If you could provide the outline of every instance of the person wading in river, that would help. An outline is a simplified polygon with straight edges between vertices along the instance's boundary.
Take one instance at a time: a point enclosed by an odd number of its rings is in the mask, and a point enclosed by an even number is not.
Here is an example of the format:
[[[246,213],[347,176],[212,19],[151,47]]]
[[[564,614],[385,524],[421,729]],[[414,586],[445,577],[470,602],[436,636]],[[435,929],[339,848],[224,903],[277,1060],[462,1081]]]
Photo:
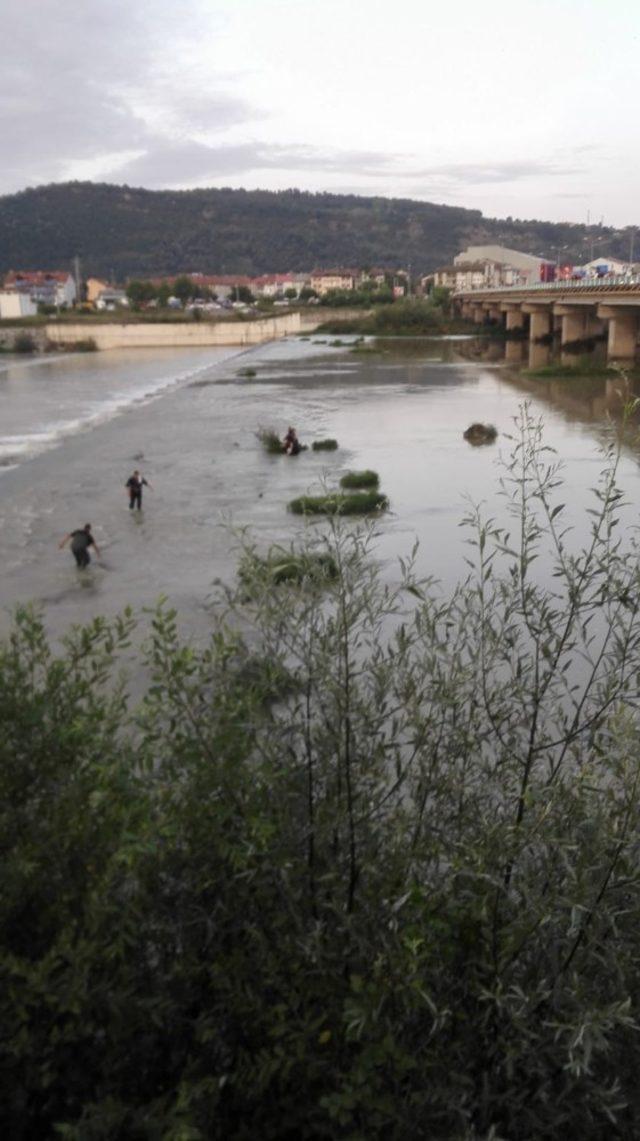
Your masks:
[[[289,427],[283,441],[283,449],[286,454],[295,456],[299,454],[301,447],[296,431],[293,427]]]
[[[140,511],[142,504],[142,492],[143,486],[147,486],[153,490],[151,483],[141,476],[139,470],[136,469],[126,482],[125,488],[129,496],[129,507],[132,511],[135,505]]]
[[[96,555],[100,558],[100,551],[91,533],[91,524],[87,522],[82,529],[78,529],[66,535],[59,543],[59,549],[63,549],[67,542],[71,541],[71,550],[75,558],[77,566],[82,569],[86,568],[91,561],[88,548],[93,545]]]

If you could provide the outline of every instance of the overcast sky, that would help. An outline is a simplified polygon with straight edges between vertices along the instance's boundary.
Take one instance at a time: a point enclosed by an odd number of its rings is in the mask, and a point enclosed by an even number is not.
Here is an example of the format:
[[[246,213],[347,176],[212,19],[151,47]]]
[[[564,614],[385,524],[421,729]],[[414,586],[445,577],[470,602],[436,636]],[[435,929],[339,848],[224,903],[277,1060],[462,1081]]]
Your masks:
[[[490,216],[604,222],[620,226],[640,223],[640,123],[638,93],[640,54],[640,2],[634,0],[336,0],[0,0],[0,137],[2,141],[1,194],[52,181],[81,178],[155,188],[209,186],[285,188],[399,196],[478,208]]]

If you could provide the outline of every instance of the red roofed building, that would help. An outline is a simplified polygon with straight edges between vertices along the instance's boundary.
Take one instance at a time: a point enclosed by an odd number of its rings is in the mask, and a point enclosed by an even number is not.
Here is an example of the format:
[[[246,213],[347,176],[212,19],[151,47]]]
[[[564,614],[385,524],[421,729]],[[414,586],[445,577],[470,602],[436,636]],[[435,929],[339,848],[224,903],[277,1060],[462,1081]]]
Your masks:
[[[61,307],[67,307],[72,306],[76,299],[76,284],[72,275],[64,271],[11,271],[5,276],[4,287],[9,290],[28,294],[35,303],[49,304]]]
[[[221,298],[228,298],[233,287],[245,286],[251,290],[252,280],[249,276],[237,274],[228,275],[210,274],[205,274],[198,272],[186,272],[179,274],[149,279],[154,286],[158,287],[166,283],[171,289],[178,277],[187,277],[195,286],[208,289]]]

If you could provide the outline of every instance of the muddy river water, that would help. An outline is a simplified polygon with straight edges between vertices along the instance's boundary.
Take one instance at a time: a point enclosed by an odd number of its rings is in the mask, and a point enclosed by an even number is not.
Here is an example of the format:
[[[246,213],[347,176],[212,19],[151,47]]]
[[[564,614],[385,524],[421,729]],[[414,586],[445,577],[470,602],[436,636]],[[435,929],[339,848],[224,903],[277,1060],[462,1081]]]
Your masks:
[[[566,499],[579,536],[590,525],[583,513],[602,464],[600,446],[607,414],[619,415],[622,396],[609,381],[522,381],[497,348],[454,339],[386,341],[370,352],[354,353],[349,345],[333,347],[317,338],[274,343],[241,354],[229,349],[119,351],[24,361],[5,358],[0,363],[0,550],[2,573],[0,632],[7,631],[15,605],[29,600],[39,603],[53,636],[98,614],[114,614],[130,603],[138,612],[164,594],[179,610],[184,634],[198,638],[214,580],[233,581],[236,556],[232,527],[249,527],[260,545],[293,539],[306,524],[285,510],[291,497],[336,482],[346,470],[371,468],[378,472],[392,509],[380,519],[375,551],[389,577],[395,576],[397,561],[419,539],[418,568],[450,585],[464,575],[464,534],[459,525],[468,496],[499,517],[505,506],[498,494],[499,460],[509,452],[514,418],[525,398],[545,423],[545,439],[565,462]],[[274,426],[282,434],[291,423],[305,442],[332,435],[341,445],[335,454],[306,452],[295,458],[266,455],[254,436],[258,426]],[[58,539],[90,520],[103,557],[86,572],[78,572],[68,550],[58,552]],[[622,458],[621,479],[629,500],[626,523],[634,526],[640,504],[640,467],[631,444]],[[128,511],[124,482],[136,466],[151,482],[141,513]],[[472,421],[492,422],[500,433],[493,447],[471,448],[461,435]],[[250,379],[239,374],[250,366],[257,374]]]

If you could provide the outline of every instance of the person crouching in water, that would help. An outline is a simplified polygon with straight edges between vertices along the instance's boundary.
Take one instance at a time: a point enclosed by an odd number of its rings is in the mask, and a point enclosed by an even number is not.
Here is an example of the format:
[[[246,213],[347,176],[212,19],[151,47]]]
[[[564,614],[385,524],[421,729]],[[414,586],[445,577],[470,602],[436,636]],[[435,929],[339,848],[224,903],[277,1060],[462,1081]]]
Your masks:
[[[150,482],[140,475],[140,471],[136,469],[126,482],[125,487],[129,496],[129,509],[132,511],[135,505],[139,511],[142,505],[142,490],[144,485],[152,488]]]
[[[301,446],[297,436],[296,430],[290,426],[283,440],[283,445],[285,454],[292,455],[298,455],[301,449]]]
[[[59,543],[59,549],[61,549],[71,540],[71,551],[75,558],[77,566],[81,569],[87,568],[90,562],[89,547],[93,545],[96,555],[100,557],[99,549],[91,533],[91,523],[86,523],[83,528],[74,531],[66,535]]]

